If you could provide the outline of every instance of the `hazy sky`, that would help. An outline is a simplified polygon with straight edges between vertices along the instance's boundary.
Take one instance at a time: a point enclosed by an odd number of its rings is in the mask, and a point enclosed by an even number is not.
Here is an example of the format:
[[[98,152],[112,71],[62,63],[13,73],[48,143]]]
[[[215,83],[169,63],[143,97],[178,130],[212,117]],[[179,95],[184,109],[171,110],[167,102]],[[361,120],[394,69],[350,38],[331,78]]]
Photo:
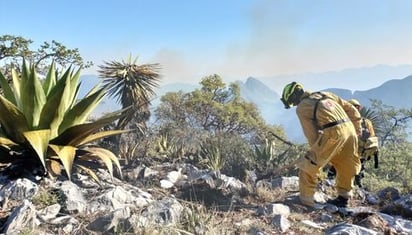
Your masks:
[[[255,0],[209,0],[205,1],[187,0],[106,0],[102,1],[82,0],[45,0],[41,1],[27,0],[0,0],[0,35],[9,34],[29,38],[39,44],[45,41],[57,40],[70,48],[78,48],[84,59],[100,65],[105,61],[126,59],[130,54],[134,57],[139,56],[139,63],[161,63],[164,83],[179,82],[189,82],[197,85],[203,76],[218,73],[226,81],[243,80],[250,76],[258,77],[266,77],[289,74],[314,73],[385,64],[389,65],[412,64],[412,0],[347,0],[343,1]],[[83,73],[96,73],[95,67]]]

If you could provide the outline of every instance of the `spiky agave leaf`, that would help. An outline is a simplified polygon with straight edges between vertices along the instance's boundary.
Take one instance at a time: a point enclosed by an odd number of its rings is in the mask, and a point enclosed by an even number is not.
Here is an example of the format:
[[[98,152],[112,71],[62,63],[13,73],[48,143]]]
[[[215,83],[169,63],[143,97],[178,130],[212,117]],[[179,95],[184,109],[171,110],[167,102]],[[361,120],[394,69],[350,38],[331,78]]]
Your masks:
[[[66,111],[67,110],[71,107],[75,101],[73,98],[73,95],[70,93],[74,92],[72,88],[72,69],[70,66],[64,73],[60,79],[58,80],[63,80],[64,84],[64,91],[63,89],[64,94],[59,105],[59,109]]]
[[[77,125],[71,127],[67,129],[62,133],[61,133],[55,138],[51,140],[51,143],[59,145],[70,145],[75,146],[84,141],[90,135],[96,132],[103,127],[108,125],[119,118],[122,114],[122,111],[118,111],[102,117],[94,122]]]
[[[21,100],[20,96],[21,90],[20,88],[21,84],[20,76],[19,75],[15,69],[12,69],[11,74],[12,72],[12,82],[14,89],[13,88],[15,100],[16,101],[15,104],[17,107],[21,107]]]
[[[80,75],[81,70],[79,68],[75,73],[71,75],[70,80],[70,95],[69,100],[71,100],[70,104],[72,104],[67,108],[71,109],[76,102],[77,97],[79,92],[80,86]]]
[[[64,146],[52,145],[52,144],[48,146],[54,151],[54,152],[58,157],[62,163],[63,166],[66,172],[69,179],[70,180],[71,180],[71,176],[73,165],[74,160],[76,156],[76,152],[77,148],[70,146]]]
[[[42,119],[40,120],[39,127],[44,128],[51,128],[51,138],[55,138],[58,134],[58,130],[65,115],[69,107],[71,107],[73,102],[71,93],[71,81],[70,72],[68,69],[63,76],[57,81],[55,86],[51,89],[48,95],[46,103],[44,105],[42,112]]]
[[[49,69],[43,84],[43,89],[46,96],[48,96],[53,87],[55,86],[57,81],[56,74],[55,64],[54,61],[53,61]]]
[[[15,105],[16,105],[16,100],[14,96],[14,94],[9,84],[8,80],[4,77],[2,73],[0,71],[0,85],[3,91],[4,97],[8,100]]]
[[[19,145],[8,138],[4,137],[0,137],[0,145],[5,147],[9,148],[13,146],[17,146]]]
[[[13,141],[17,143],[23,143],[25,140],[23,134],[23,132],[30,130],[27,124],[27,121],[23,113],[11,102],[0,95],[0,124],[5,133],[7,133],[7,137]]]
[[[11,151],[14,151],[18,149],[19,145],[16,143],[5,137],[0,137],[0,161],[4,163],[8,163],[12,162],[15,158],[16,157],[11,154]]]
[[[78,138],[70,142],[72,144],[78,145],[82,145],[86,144],[91,143],[94,141],[102,139],[108,137],[121,134],[131,132],[136,130],[130,129],[128,130],[114,130],[102,131],[86,136],[83,138],[82,139]]]
[[[84,155],[84,157],[89,158],[95,158],[99,160],[102,160],[103,162],[106,166],[112,178],[113,176],[113,162],[117,168],[118,168],[120,176],[122,177],[120,163],[117,157],[110,151],[104,148],[96,147],[85,147],[87,148],[82,148],[82,150],[87,152],[88,153]]]
[[[83,170],[93,178],[91,179],[94,179],[100,186],[100,182],[99,179],[95,173],[94,171],[87,167],[82,165],[78,165],[79,168]]]
[[[61,161],[57,158],[58,159],[51,158],[50,157],[46,163],[47,164],[47,168],[50,174],[54,177],[58,175],[61,175]]]
[[[71,108],[65,115],[59,127],[58,133],[62,133],[62,132],[71,127],[85,122],[95,108],[101,101],[103,98],[105,93],[105,89],[101,89],[89,96],[88,96],[80,101]]]
[[[31,65],[28,71],[27,77],[22,76],[21,97],[22,104],[21,109],[23,113],[24,113],[30,127],[31,128],[36,128],[39,124],[40,116],[43,106],[46,101],[46,97],[41,83],[37,76],[34,65]]]
[[[50,132],[49,128],[44,130],[40,130],[30,131],[23,132],[23,134],[26,139],[31,146],[35,151],[39,159],[42,163],[44,168],[46,169],[46,162],[45,164],[46,158],[46,154],[49,142],[50,136]]]

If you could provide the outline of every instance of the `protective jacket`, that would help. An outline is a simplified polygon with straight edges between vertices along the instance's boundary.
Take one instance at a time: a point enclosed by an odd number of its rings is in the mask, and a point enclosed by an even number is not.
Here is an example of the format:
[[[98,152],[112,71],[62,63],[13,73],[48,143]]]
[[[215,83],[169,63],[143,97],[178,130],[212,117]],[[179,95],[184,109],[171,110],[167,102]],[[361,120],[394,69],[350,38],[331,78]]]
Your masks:
[[[362,136],[363,138],[375,137],[376,136],[375,133],[373,126],[372,121],[366,118],[362,118]],[[364,135],[363,133],[368,133],[369,136],[363,136]]]
[[[305,136],[307,139],[311,147],[318,138],[319,130],[323,129],[322,127],[328,124],[349,118],[355,127],[356,133],[359,137],[362,131],[361,122],[361,116],[359,112],[352,104],[329,92],[317,92],[313,93],[309,91],[305,91],[301,98],[301,100],[296,110],[298,116]],[[331,101],[340,105],[335,107]]]
[[[318,180],[318,173],[329,163],[335,167],[336,171],[336,186],[338,194],[343,197],[348,198],[352,189],[354,176],[359,173],[361,165],[358,153],[358,136],[361,132],[361,116],[359,112],[352,104],[329,92],[317,92],[313,93],[306,91],[301,97],[299,104],[297,105],[296,112],[301,124],[304,133],[310,146],[308,153],[297,165],[300,170],[299,175],[300,198],[303,204],[310,205],[314,203],[313,197],[315,192]]]
[[[379,148],[378,137],[376,137],[372,122],[372,121],[368,119],[363,117],[362,120],[361,124],[362,128],[362,133],[359,139],[359,154],[361,158],[361,161],[364,162],[364,160],[368,160],[372,157],[374,157],[375,168],[378,168],[378,162]],[[364,168],[364,166],[362,166],[362,171]]]

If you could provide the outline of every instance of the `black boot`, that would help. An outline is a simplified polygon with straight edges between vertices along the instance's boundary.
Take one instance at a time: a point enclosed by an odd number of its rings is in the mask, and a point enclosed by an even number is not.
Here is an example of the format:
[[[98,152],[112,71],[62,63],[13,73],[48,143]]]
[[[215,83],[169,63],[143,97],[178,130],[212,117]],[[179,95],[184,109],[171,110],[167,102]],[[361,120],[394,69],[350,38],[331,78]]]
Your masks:
[[[336,171],[334,167],[332,165],[328,170],[327,174],[327,178],[330,179],[334,179],[336,175]]]
[[[347,207],[348,203],[348,199],[341,196],[336,197],[338,198],[328,200],[327,203],[334,205],[338,207]]]
[[[359,188],[363,188],[362,187],[361,179],[363,178],[363,175],[359,175],[361,174],[355,176],[355,186],[356,184]]]

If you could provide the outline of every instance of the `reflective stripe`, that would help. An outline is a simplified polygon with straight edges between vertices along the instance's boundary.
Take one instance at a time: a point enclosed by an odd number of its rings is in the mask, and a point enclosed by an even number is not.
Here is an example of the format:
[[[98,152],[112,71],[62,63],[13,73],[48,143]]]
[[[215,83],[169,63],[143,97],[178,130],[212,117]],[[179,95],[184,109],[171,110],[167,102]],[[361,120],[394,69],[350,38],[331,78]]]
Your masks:
[[[346,118],[344,119],[339,120],[332,122],[328,123],[324,125],[320,126],[320,130],[322,130],[328,128],[333,127],[340,124],[350,121],[348,118]]]

